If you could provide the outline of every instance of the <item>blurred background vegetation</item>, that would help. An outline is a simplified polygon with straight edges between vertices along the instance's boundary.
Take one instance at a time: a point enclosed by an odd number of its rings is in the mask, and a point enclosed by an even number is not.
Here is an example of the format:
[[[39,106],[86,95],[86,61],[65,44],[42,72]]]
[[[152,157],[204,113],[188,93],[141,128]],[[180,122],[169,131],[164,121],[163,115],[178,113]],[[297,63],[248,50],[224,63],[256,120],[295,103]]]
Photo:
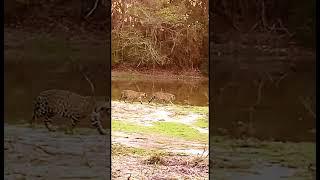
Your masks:
[[[214,32],[225,32],[231,29],[244,33],[260,32],[265,33],[285,34],[301,45],[309,48],[315,47],[315,29],[316,17],[315,0],[304,1],[294,0],[241,0],[243,1],[235,0],[213,0],[210,9],[211,16],[210,17],[212,21],[211,26]]]
[[[135,67],[155,67],[186,69],[200,69],[207,72],[208,54],[208,13],[208,0],[112,0],[112,65],[126,64]],[[217,33],[228,39],[234,39],[244,34],[253,34],[257,32],[267,34],[285,35],[300,45],[309,48],[315,48],[315,25],[316,19],[315,0],[304,1],[294,0],[212,0],[210,4],[210,16],[211,40],[218,39]],[[95,4],[96,0],[11,0],[4,0],[5,26],[33,27],[39,29],[47,25],[50,29],[60,27],[71,30],[73,34],[82,31],[90,25],[92,33],[100,32],[99,37],[107,32],[106,24],[110,24],[108,17],[105,13],[109,6],[107,0],[100,0],[96,9],[89,19],[84,18]],[[105,37],[100,37],[105,41]]]

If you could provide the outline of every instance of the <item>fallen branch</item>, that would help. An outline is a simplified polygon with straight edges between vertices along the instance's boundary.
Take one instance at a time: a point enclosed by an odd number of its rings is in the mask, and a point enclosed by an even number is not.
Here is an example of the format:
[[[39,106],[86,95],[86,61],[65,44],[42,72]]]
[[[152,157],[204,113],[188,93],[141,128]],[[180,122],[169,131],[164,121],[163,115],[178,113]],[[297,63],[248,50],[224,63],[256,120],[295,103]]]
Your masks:
[[[96,0],[94,5],[92,9],[90,11],[85,17],[86,19],[94,12],[98,5],[99,1],[100,0]]]
[[[58,154],[48,151],[46,148],[45,148],[39,145],[32,145],[35,147],[38,149],[39,149],[46,153],[46,154],[54,156]],[[30,143],[29,145],[31,145]]]

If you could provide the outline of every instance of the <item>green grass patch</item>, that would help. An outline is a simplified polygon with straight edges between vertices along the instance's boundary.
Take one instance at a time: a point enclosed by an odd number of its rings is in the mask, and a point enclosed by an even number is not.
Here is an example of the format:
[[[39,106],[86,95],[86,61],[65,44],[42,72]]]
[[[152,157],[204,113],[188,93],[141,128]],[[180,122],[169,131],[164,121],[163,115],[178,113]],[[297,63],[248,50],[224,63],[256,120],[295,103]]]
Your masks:
[[[116,131],[131,132],[146,132],[149,127],[139,126],[141,125],[136,125],[132,123],[128,123],[117,120],[112,120],[112,131]]]
[[[208,112],[209,108],[206,106],[194,106],[190,108],[190,111],[198,114],[205,114],[203,115],[208,114]]]
[[[193,124],[201,128],[208,128],[209,124],[208,122],[208,118],[206,117],[200,117],[202,118],[198,118],[196,122]]]
[[[128,123],[116,120],[112,120],[112,131],[135,132],[155,134],[160,134],[171,137],[181,138],[186,140],[199,141],[203,142],[208,141],[208,137],[207,134],[204,134],[189,126],[184,124],[173,122],[158,122],[154,123],[154,126],[144,126],[136,125],[132,123]]]
[[[179,123],[171,122],[157,122],[156,121],[155,126],[151,127],[154,131],[159,133],[167,135],[167,136],[178,137],[188,140],[207,141],[208,141],[208,137],[207,134],[205,134],[199,133],[199,131],[187,125]]]

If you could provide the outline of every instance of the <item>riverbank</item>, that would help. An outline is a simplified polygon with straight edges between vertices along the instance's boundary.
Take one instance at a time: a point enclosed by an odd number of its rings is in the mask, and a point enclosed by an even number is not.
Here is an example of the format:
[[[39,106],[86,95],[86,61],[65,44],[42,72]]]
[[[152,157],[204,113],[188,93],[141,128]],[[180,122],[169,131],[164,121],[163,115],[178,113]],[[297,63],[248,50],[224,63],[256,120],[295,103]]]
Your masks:
[[[113,110],[112,123],[113,142],[119,143],[124,146],[138,149],[131,154],[137,154],[142,148],[144,151],[152,149],[168,153],[173,153],[180,152],[192,159],[199,157],[203,157],[207,154],[205,142],[208,142],[208,107],[175,105],[149,105],[137,103],[126,103],[114,101],[112,103]],[[257,140],[253,138],[243,139],[236,139],[226,136],[210,136],[210,158],[213,176],[219,179],[228,179],[235,180],[239,178],[246,179],[262,178],[269,179],[313,179],[315,175],[315,143],[305,142],[294,143],[290,142],[272,141]],[[174,157],[164,156],[163,159],[169,161]],[[138,158],[134,157],[132,162],[136,162]],[[127,171],[122,169],[118,173],[125,171]],[[138,166],[141,169],[146,167]]]
[[[298,143],[267,141],[261,141],[254,139],[245,139],[241,140],[231,139],[227,137],[214,136],[210,138],[211,155],[212,165],[211,171],[217,179],[223,179],[234,180],[241,179],[245,180],[250,179],[277,179],[282,180],[286,179],[309,180],[314,180],[316,171],[316,154],[315,143],[302,142]]]
[[[177,178],[206,179],[208,175],[208,135],[206,130],[208,123],[204,121],[208,111],[208,107],[172,105],[150,105],[135,103],[126,103],[113,101],[112,122],[112,179],[122,179],[130,177],[139,179],[143,178],[158,177]],[[5,156],[5,179],[41,179],[45,178],[66,179],[97,179],[109,175],[108,154],[111,147],[107,137],[98,135],[95,129],[77,128],[76,135],[68,135],[62,132],[49,133],[42,124],[38,125],[33,129],[25,125],[11,125],[5,124],[4,144]],[[313,180],[315,175],[315,143],[300,142],[300,143],[265,141],[253,139],[235,139],[225,136],[210,136],[210,147],[211,175],[219,179],[226,179],[230,180],[262,178],[269,179],[296,179]]]
[[[125,67],[127,68],[116,68],[112,69],[112,80],[146,80],[155,79],[158,81],[178,80],[191,82],[194,81],[207,81],[209,80],[208,76],[201,74],[199,71],[195,70],[187,70],[183,71],[179,70],[172,70],[160,69],[158,68],[153,71],[152,69],[143,70],[138,70],[134,68],[130,67]]]
[[[157,104],[137,103],[128,103],[112,101],[112,141],[113,145],[112,168],[112,172],[115,177],[128,177],[128,173],[133,178],[141,179],[146,178],[150,179],[160,177],[170,179],[170,178],[185,179],[208,179],[208,165],[209,161],[208,156],[208,107]],[[123,163],[126,164],[124,169]]]
[[[86,130],[82,135],[66,135],[62,132],[48,133],[46,129],[42,127],[34,129],[29,128],[25,125],[11,125],[5,124],[4,145],[5,175],[5,179],[46,179],[50,178],[57,179],[99,179],[99,177],[108,176],[109,166],[106,167],[107,160],[105,154],[108,150],[108,143],[105,137],[97,135],[94,130],[90,131]],[[210,138],[211,142],[211,170],[213,176],[219,179],[251,179],[264,177],[267,179],[298,179],[310,180],[315,179],[315,143],[297,143],[267,142],[248,140],[234,140],[223,137],[214,136]],[[151,137],[147,135],[130,135],[129,137],[123,133],[115,132],[113,141],[112,152],[112,165],[114,169],[112,176],[116,179],[126,178],[130,176],[133,177],[138,175],[146,177],[152,175],[156,176],[165,174],[177,176],[182,171],[198,175],[205,170],[201,154],[191,158],[182,153],[166,153],[162,150],[152,150],[139,146],[132,146],[134,141],[138,144],[145,145],[151,142]],[[120,143],[123,139],[127,139],[128,144],[124,145]],[[154,144],[162,145],[161,142],[154,142]],[[196,169],[193,165],[197,162]]]
[[[36,180],[45,179],[98,179],[103,180],[110,176],[109,169],[111,164],[104,158],[110,155],[108,138],[97,135],[97,133],[92,130],[86,130],[79,134],[71,136],[62,132],[48,133],[47,129],[41,126],[33,129],[28,127],[28,125],[11,125],[5,124],[4,129],[4,161],[5,165],[4,172],[4,179],[21,179],[32,179]]]

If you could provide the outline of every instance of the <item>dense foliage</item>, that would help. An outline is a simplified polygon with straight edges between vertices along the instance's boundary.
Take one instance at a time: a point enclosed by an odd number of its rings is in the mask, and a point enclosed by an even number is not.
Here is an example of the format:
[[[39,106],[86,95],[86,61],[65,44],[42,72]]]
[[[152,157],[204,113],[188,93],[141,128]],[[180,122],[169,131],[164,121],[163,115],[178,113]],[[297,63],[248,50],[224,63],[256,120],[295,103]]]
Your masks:
[[[119,63],[140,66],[156,66],[167,67],[190,68],[197,68],[208,59],[208,15],[207,0],[201,1],[178,0],[174,1],[158,0],[147,0],[149,1],[136,0],[126,1],[121,0],[117,1],[113,1],[112,8],[112,61],[114,66]]]

